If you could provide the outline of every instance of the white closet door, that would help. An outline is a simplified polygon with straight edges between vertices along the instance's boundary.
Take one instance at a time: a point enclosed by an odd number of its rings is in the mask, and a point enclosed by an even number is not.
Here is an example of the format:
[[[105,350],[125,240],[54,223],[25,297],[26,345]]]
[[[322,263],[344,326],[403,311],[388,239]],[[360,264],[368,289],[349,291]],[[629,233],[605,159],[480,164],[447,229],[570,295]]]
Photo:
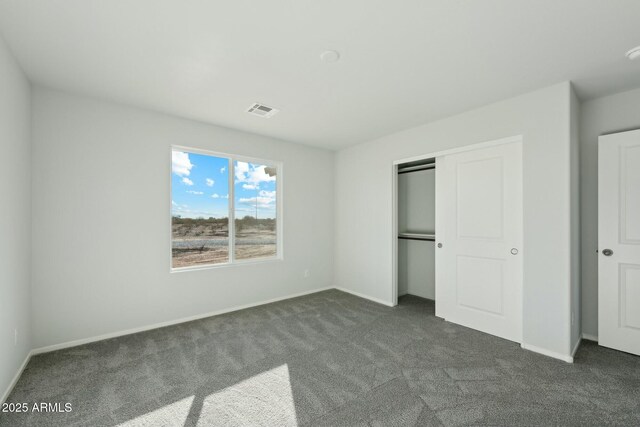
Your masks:
[[[522,231],[523,227],[522,186],[522,142],[516,142],[449,155],[437,159],[436,176],[436,315],[449,321],[517,342],[522,342],[522,292],[523,270]]]
[[[598,216],[599,272],[599,322],[599,344],[616,349],[640,355],[640,130],[599,137],[599,212]]]

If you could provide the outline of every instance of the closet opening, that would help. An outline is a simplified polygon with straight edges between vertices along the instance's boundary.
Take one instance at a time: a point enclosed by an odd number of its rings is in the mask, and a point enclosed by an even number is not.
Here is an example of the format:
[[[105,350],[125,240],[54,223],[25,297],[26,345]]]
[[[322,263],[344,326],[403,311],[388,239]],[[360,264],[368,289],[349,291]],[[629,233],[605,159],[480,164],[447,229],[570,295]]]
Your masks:
[[[431,158],[397,164],[397,295],[399,304],[409,303],[417,297],[429,300],[435,303],[435,284],[436,238],[435,234],[436,194],[436,158]]]

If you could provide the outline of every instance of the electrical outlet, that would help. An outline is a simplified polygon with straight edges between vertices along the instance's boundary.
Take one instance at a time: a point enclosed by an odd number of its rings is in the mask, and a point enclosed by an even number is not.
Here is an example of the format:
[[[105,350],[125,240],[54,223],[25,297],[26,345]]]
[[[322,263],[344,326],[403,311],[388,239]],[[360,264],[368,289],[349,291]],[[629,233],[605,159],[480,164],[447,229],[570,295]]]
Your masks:
[[[17,346],[18,342],[18,329],[14,329],[14,346]]]
[[[305,270],[304,271],[304,278],[306,278],[310,277],[310,271],[311,270],[307,269]]]

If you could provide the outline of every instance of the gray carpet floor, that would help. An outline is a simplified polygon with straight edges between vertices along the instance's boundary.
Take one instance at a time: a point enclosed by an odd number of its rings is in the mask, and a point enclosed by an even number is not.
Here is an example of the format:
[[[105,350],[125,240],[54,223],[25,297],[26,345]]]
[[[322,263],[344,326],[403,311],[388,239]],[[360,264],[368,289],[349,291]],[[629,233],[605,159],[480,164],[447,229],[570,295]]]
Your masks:
[[[399,306],[392,309],[336,290],[331,290],[215,317],[35,356],[31,360],[7,402],[43,402],[72,403],[71,413],[40,413],[0,414],[0,426],[76,426],[155,426],[312,425],[316,426],[475,425],[640,425],[640,358],[583,341],[573,365],[520,349],[519,345],[435,318],[433,302],[410,296],[403,297]]]

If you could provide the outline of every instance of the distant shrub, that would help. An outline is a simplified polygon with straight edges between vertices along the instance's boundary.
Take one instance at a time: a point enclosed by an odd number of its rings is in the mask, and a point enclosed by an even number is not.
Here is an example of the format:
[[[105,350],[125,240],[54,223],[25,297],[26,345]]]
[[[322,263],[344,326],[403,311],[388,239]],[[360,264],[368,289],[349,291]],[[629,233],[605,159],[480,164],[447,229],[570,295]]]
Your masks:
[[[190,226],[207,225],[225,225],[229,222],[227,217],[219,218],[215,218],[211,217],[207,218],[183,218],[179,216],[172,216],[172,224],[177,225],[186,225]]]
[[[172,216],[172,225],[178,227],[175,231],[185,236],[191,233],[200,237],[208,228],[213,233],[217,230],[224,230],[228,228],[229,220],[227,217],[219,218],[183,218],[179,216]],[[276,227],[276,220],[272,218],[258,219],[252,216],[248,215],[241,218],[235,219],[236,231],[241,231],[253,228],[253,229],[268,230],[274,231]]]

